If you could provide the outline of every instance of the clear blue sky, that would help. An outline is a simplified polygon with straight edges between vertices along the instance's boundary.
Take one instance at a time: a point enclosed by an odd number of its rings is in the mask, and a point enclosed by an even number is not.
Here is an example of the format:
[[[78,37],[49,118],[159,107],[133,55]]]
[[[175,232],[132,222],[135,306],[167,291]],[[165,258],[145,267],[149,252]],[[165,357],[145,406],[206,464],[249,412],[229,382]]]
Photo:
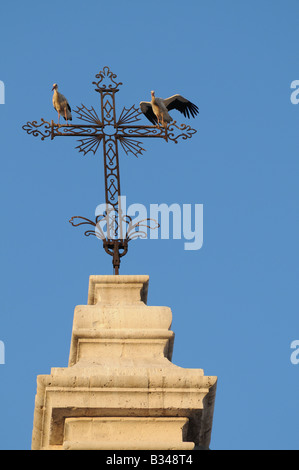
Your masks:
[[[40,140],[27,135],[21,128],[27,121],[58,118],[52,106],[51,86],[56,81],[74,109],[79,104],[98,106],[99,101],[91,83],[97,73],[107,64],[124,84],[116,97],[119,110],[148,98],[153,88],[159,97],[180,93],[199,105],[200,115],[191,124],[199,131],[192,139],[178,144],[147,140],[144,144],[147,151],[140,159],[120,154],[122,191],[130,203],[204,204],[204,245],[200,251],[184,251],[182,240],[155,240],[132,242],[129,254],[122,262],[121,274],[150,274],[149,305],[169,305],[173,312],[173,330],[176,334],[173,362],[181,367],[204,368],[205,374],[219,377],[211,449],[299,449],[298,410],[299,367],[290,363],[291,341],[299,339],[298,316],[298,233],[299,107],[290,103],[291,82],[299,78],[299,4],[296,0],[156,1],[90,1],[29,2],[11,1],[1,5],[1,30],[0,78],[5,84],[5,105],[0,105],[1,197],[1,295],[0,340],[5,343],[6,363],[0,366],[0,449],[30,449],[37,374],[50,374],[50,368],[67,366],[74,306],[87,303],[88,279],[90,274],[111,274],[111,261],[96,239],[89,239],[67,222],[74,215],[93,216],[95,208],[104,198],[102,155],[84,157],[75,150],[76,141],[72,139]],[[176,114],[178,122],[186,122]]]

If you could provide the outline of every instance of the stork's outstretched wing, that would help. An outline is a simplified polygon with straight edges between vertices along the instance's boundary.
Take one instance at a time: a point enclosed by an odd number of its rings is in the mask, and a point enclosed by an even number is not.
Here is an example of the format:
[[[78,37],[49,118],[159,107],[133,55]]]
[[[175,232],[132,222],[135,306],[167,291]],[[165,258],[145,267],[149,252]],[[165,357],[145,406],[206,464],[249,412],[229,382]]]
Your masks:
[[[190,118],[190,113],[193,118],[198,114],[199,110],[197,106],[186,99],[182,96],[178,94],[177,94],[163,100],[166,107],[169,111],[173,109],[175,109],[181,112],[185,117]]]
[[[141,102],[140,103],[140,108],[142,112],[153,125],[156,125],[158,121],[157,122],[157,118],[152,109],[152,105],[151,102],[147,102],[143,101]]]

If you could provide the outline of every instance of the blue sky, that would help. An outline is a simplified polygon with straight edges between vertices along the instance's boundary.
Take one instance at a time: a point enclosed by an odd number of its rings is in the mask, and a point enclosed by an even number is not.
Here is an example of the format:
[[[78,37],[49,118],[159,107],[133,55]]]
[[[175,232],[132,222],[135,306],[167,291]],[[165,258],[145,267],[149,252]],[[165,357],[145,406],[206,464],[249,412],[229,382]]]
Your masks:
[[[139,159],[120,153],[122,191],[129,203],[204,204],[204,245],[199,251],[185,251],[183,240],[153,240],[133,242],[121,266],[121,274],[146,274],[150,276],[149,305],[166,305],[172,308],[175,339],[173,362],[182,367],[204,369],[206,375],[218,375],[218,384],[211,449],[298,449],[298,410],[299,366],[291,363],[291,342],[299,339],[298,318],[298,205],[299,107],[290,103],[291,81],[299,79],[299,2],[278,0],[152,1],[89,1],[29,2],[11,1],[1,5],[1,30],[0,78],[5,84],[5,105],[0,105],[1,199],[1,292],[0,339],[5,345],[5,364],[0,366],[0,449],[30,449],[37,375],[50,373],[50,368],[67,366],[74,306],[87,303],[88,279],[90,274],[112,274],[111,261],[97,240],[85,238],[80,229],[71,227],[67,220],[75,214],[93,218],[96,206],[104,201],[102,154],[84,157],[75,150],[76,142],[72,139],[40,140],[27,135],[21,128],[28,121],[57,119],[52,103],[51,85],[56,81],[74,108],[82,103],[95,107],[100,103],[92,85],[95,75],[107,64],[123,84],[117,96],[118,109],[150,99],[150,89],[163,98],[179,92],[199,106],[200,115],[190,123],[198,132],[192,139],[175,144],[153,139],[143,142],[147,151]],[[177,122],[186,122],[182,116],[172,113]]]

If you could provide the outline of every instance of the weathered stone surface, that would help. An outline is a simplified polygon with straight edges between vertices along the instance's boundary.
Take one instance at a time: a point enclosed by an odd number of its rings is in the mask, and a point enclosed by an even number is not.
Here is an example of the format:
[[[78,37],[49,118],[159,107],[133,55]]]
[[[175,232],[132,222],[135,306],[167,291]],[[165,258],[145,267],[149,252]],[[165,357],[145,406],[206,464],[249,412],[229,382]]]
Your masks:
[[[88,305],[75,308],[69,363],[68,368],[53,368],[50,375],[38,376],[33,430],[32,449],[176,449],[191,449],[197,446],[208,448],[210,444],[217,377],[206,377],[202,369],[184,369],[171,363],[174,335],[171,330],[172,314],[168,307],[151,307],[146,305],[149,276],[90,276]]]

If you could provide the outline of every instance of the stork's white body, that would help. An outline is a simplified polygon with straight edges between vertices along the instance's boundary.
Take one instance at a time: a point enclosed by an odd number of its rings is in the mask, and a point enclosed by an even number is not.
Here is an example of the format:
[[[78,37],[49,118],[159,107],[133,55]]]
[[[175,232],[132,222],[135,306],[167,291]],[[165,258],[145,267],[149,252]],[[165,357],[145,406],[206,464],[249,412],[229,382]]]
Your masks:
[[[164,103],[164,100],[160,98],[156,98],[153,92],[152,93],[152,97],[151,102],[153,111],[157,118],[159,123],[161,122],[164,126],[164,123],[169,123],[173,120],[169,114],[167,109]]]
[[[53,105],[55,109],[58,113],[58,124],[60,119],[60,115],[62,115],[67,122],[72,120],[71,108],[67,100],[64,95],[58,92],[58,87],[56,84],[52,86],[54,91],[53,96]]]

